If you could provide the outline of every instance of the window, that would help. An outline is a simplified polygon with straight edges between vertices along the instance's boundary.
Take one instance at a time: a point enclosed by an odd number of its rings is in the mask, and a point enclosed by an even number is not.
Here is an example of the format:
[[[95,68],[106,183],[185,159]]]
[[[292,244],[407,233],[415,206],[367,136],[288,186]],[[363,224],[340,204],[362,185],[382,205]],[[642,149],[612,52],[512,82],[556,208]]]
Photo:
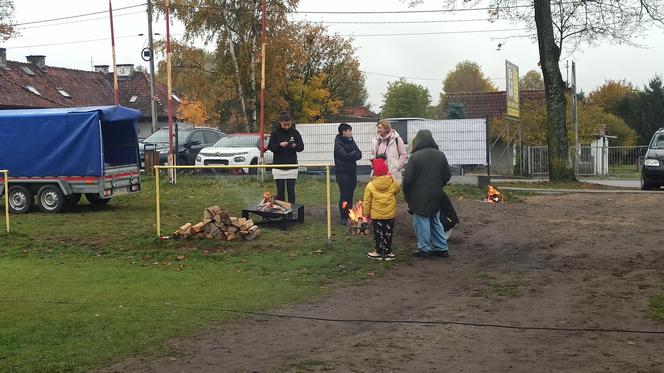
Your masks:
[[[181,101],[181,100],[176,94],[172,94],[172,98],[177,102],[180,103]]]
[[[202,131],[195,131],[193,135],[192,134],[191,142],[197,142],[201,145],[203,145],[205,144],[205,140]]]
[[[222,138],[213,146],[220,147],[259,147],[259,136],[253,135],[229,135]]]
[[[215,143],[220,139],[222,135],[220,132],[212,131],[205,131],[204,134],[205,139],[205,143],[211,145]]]
[[[67,98],[71,98],[71,95],[63,89],[59,88],[57,90],[62,96]]]
[[[22,66],[21,68],[27,75],[34,76],[36,75],[30,68],[26,66]]]
[[[138,97],[137,95],[133,95],[133,97],[132,95],[129,101],[131,103],[135,103],[137,101]]]
[[[42,96],[41,95],[41,93],[34,87],[30,85],[28,85],[24,87],[32,93],[36,95]]]

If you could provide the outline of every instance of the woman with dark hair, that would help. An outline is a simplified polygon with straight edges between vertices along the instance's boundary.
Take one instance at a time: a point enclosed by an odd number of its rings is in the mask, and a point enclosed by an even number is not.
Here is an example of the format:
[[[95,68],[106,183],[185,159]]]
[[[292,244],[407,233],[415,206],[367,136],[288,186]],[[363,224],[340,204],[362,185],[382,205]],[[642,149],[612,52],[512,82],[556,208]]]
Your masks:
[[[288,164],[298,165],[297,152],[304,151],[304,146],[302,138],[299,132],[293,127],[292,118],[288,112],[282,112],[279,119],[279,125],[271,134],[268,145],[268,149],[273,152],[273,164],[277,165]],[[277,200],[285,201],[285,191],[287,188],[288,198],[288,202],[295,203],[295,184],[298,174],[298,166],[286,168],[273,168],[272,171],[275,181],[277,189]]]
[[[346,224],[348,217],[348,211],[342,204],[346,202],[349,208],[352,206],[354,193],[357,183],[357,166],[356,162],[362,158],[362,153],[352,137],[352,127],[346,123],[341,123],[338,128],[338,133],[335,139],[334,156],[336,180],[340,191],[339,207],[340,213],[340,224]]]

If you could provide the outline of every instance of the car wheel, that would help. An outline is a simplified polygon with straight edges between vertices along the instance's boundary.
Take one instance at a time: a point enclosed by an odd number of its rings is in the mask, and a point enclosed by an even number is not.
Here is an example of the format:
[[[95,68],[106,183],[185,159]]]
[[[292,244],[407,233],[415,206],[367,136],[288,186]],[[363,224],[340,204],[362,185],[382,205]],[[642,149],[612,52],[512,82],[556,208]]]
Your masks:
[[[65,197],[61,190],[58,186],[52,185],[46,185],[41,187],[37,195],[38,196],[39,204],[40,209],[44,212],[51,213],[57,213],[61,211],[65,205]]]
[[[645,179],[645,176],[642,172],[641,179],[641,190],[649,190],[653,189],[653,185],[650,183]]]
[[[256,175],[258,170],[258,168],[249,168],[248,170],[248,174],[252,175]],[[250,165],[257,165],[258,163],[258,161],[255,157],[250,163]]]
[[[105,199],[98,196],[100,195],[93,193],[86,193],[85,195],[87,200],[92,206],[97,207],[102,207],[109,203],[110,202],[110,198]]]
[[[34,203],[34,196],[32,192],[27,188],[23,186],[18,185],[12,186],[9,189],[8,199],[10,211],[15,214],[23,214],[28,212],[32,207]]]

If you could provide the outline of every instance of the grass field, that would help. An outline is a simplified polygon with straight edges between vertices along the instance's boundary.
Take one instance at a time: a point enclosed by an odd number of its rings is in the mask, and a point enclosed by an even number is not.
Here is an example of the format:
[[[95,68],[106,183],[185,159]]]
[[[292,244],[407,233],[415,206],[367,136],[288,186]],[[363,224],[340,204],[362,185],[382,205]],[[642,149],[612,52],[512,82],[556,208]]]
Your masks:
[[[75,211],[59,214],[32,213],[11,216],[11,235],[0,234],[0,331],[0,371],[16,370],[35,371],[70,370],[79,371],[104,364],[120,357],[141,353],[164,354],[159,345],[167,338],[190,333],[205,325],[239,316],[222,310],[258,310],[301,300],[324,291],[333,284],[345,283],[376,275],[392,264],[366,261],[365,254],[371,243],[371,236],[348,238],[337,224],[334,228],[334,245],[326,248],[325,203],[325,184],[319,180],[302,177],[298,182],[298,201],[315,210],[314,218],[288,230],[264,229],[261,237],[249,242],[221,242],[212,240],[156,241],[154,179],[143,177],[143,191],[137,195],[117,197],[103,210],[95,211],[88,205],[80,205]],[[168,234],[184,223],[201,221],[203,207],[218,205],[238,215],[245,204],[259,200],[263,190],[274,190],[272,183],[262,187],[255,181],[242,178],[204,178],[181,176],[176,187],[162,182],[162,234]]]

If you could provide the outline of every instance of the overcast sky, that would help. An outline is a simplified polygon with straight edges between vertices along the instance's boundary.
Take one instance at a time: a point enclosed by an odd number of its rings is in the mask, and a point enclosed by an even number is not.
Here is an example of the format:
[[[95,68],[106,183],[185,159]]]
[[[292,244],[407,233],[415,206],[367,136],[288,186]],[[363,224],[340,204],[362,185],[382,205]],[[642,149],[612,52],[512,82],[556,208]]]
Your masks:
[[[332,2],[319,0],[300,0],[299,13],[292,15],[292,19],[324,22],[331,32],[352,37],[362,69],[365,73],[370,105],[374,111],[379,111],[388,82],[404,77],[410,81],[425,86],[431,94],[433,103],[437,103],[445,75],[459,62],[465,60],[475,61],[500,90],[505,88],[505,59],[519,65],[520,75],[537,67],[538,55],[536,42],[523,36],[527,34],[522,25],[503,22],[488,23],[486,11],[381,14],[330,14],[302,13],[309,11],[417,11],[441,9],[444,0],[429,0],[415,8],[408,8],[407,3],[397,0],[336,0]],[[108,0],[15,0],[15,23],[19,24],[20,35],[0,45],[6,48],[8,59],[22,61],[30,54],[46,55],[47,65],[89,70],[93,64],[111,64],[110,29],[107,13],[50,22],[29,23],[31,22],[108,10]],[[561,67],[565,78],[565,61],[576,60],[579,87],[586,92],[592,91],[608,79],[625,79],[640,88],[656,74],[664,75],[664,29],[655,27],[650,30],[647,37],[636,40],[643,48],[605,44],[590,48],[583,46],[572,53],[566,52],[561,59]],[[113,0],[117,63],[145,64],[140,57],[140,52],[147,44],[147,18],[144,7],[123,8],[140,4],[142,0]],[[165,34],[165,23],[163,17],[152,26],[155,33]],[[176,21],[170,29],[175,37],[181,36],[184,27]]]

